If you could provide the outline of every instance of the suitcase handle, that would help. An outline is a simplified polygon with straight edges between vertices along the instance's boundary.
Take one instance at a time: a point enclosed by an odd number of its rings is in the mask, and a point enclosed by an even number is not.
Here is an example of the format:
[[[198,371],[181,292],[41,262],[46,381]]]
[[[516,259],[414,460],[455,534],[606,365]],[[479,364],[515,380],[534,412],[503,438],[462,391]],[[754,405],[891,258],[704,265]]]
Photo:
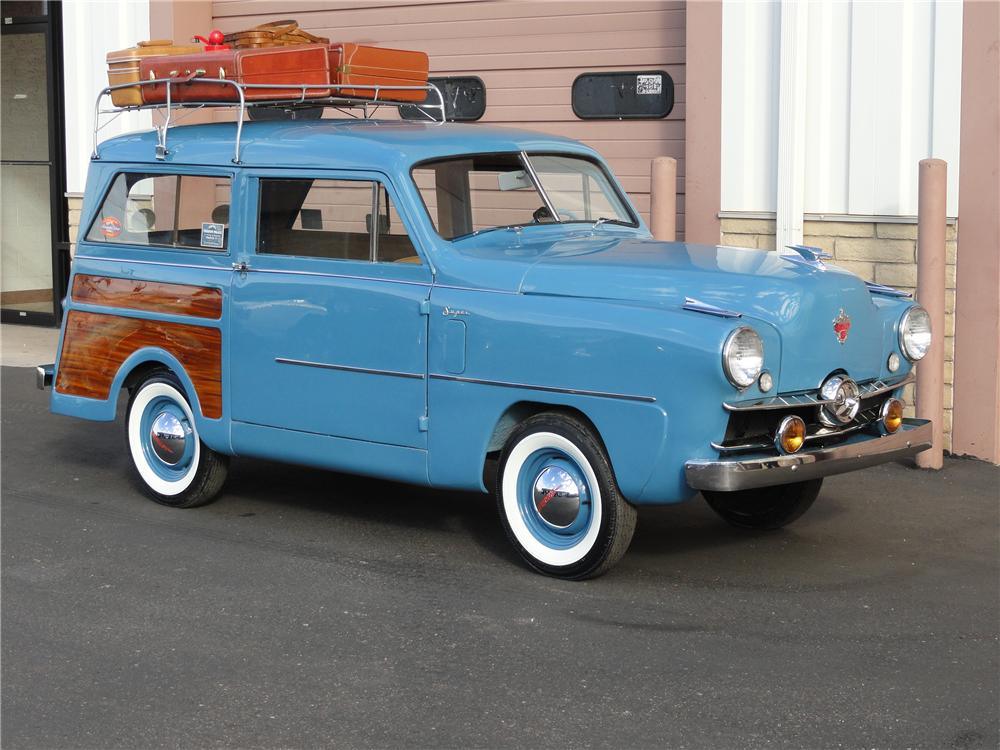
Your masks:
[[[282,20],[274,21],[255,26],[252,30],[269,31],[273,32],[278,36],[288,33],[297,29],[298,27],[297,21],[293,19],[286,19]]]

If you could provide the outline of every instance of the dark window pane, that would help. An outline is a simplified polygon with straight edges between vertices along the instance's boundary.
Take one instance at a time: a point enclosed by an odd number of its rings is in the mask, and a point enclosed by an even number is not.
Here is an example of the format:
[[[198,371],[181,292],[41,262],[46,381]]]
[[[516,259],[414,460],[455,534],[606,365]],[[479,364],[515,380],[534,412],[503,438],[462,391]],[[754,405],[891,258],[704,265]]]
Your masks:
[[[48,3],[43,0],[3,0],[0,4],[0,16],[5,19],[10,18],[16,19],[21,18],[30,18],[46,16],[48,11]]]
[[[472,76],[454,77],[430,78],[428,82],[437,86],[445,100],[446,119],[450,121],[476,121],[483,117],[486,107],[486,88],[482,79]],[[429,115],[435,118],[439,116],[439,110],[435,109],[420,110],[416,105],[407,105],[399,108],[401,117],[410,120],[427,120]],[[438,105],[437,96],[429,91],[424,104]]]
[[[576,78],[572,88],[572,107],[576,116],[582,119],[657,119],[665,117],[671,112],[674,102],[674,84],[668,72],[655,70],[638,72],[586,73]]]

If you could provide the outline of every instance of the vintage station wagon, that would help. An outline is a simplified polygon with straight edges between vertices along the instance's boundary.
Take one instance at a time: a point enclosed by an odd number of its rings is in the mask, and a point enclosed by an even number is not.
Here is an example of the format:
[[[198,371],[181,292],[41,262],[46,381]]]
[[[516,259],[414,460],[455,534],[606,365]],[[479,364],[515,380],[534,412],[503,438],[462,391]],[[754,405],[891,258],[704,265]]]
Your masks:
[[[682,502],[700,493],[727,522],[753,529],[776,529],[799,517],[816,499],[823,477],[911,455],[930,445],[931,424],[903,417],[902,389],[932,342],[927,314],[901,294],[826,264],[821,252],[803,247],[787,253],[655,241],[599,154],[580,143],[545,135],[474,125],[362,120],[246,122],[235,151],[233,123],[173,127],[167,148],[155,131],[124,136],[102,143],[91,165],[56,364],[38,368],[41,386],[52,385],[52,411],[93,420],[114,420],[119,393],[129,393],[125,429],[129,459],[145,492],[159,503],[184,508],[207,503],[222,490],[230,456],[259,457],[443,488],[494,492],[502,525],[527,564],[544,573],[572,579],[599,575],[622,557],[632,537],[638,505]]]

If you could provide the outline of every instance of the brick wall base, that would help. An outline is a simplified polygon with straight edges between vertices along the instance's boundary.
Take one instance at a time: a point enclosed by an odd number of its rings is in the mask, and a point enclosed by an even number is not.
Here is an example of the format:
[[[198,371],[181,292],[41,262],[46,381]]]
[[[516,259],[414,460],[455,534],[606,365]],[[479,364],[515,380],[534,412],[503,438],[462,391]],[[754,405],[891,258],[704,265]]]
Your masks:
[[[805,221],[803,244],[820,248],[833,256],[831,263],[851,271],[863,279],[889,285],[915,294],[917,281],[916,249],[917,223],[848,222],[842,221]],[[950,450],[952,425],[955,286],[957,245],[957,229],[955,224],[948,224],[946,238],[946,307],[944,339],[945,352],[944,435],[944,450]],[[721,222],[722,245],[775,250],[775,220],[725,217]],[[909,385],[906,395],[908,417],[913,415],[913,387]]]

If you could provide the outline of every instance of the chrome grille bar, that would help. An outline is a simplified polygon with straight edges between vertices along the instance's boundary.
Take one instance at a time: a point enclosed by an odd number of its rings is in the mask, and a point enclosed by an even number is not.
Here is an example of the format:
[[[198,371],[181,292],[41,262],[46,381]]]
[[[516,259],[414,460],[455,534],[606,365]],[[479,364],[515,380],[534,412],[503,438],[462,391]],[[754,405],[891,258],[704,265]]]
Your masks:
[[[723,408],[728,412],[782,409],[813,406],[821,406],[830,402],[819,397],[814,390],[794,393],[782,394],[773,397],[735,403],[723,402]],[[914,381],[915,377],[911,372],[899,381],[891,382],[886,380],[878,379],[858,384],[861,399],[863,399],[887,393]]]

